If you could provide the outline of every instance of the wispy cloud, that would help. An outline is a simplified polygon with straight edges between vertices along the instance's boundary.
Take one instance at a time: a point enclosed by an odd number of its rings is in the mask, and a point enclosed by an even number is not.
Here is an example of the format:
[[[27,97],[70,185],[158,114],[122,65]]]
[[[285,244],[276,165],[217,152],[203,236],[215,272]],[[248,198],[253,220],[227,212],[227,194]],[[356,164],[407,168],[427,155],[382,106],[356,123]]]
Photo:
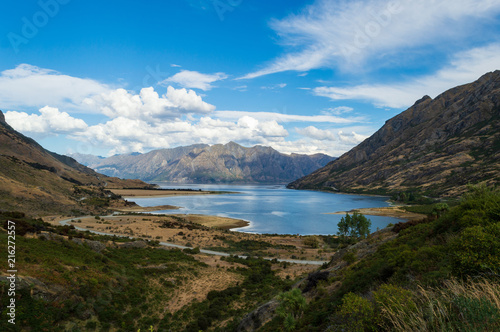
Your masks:
[[[410,51],[418,47],[433,45],[443,46],[445,44],[452,46],[458,41],[477,40],[477,33],[488,34],[487,25],[497,22],[493,19],[500,11],[500,2],[489,0],[421,0],[417,1],[407,0],[388,1],[384,0],[357,0],[353,1],[341,0],[318,0],[296,15],[291,15],[281,20],[271,21],[271,27],[275,30],[287,52],[261,69],[240,78],[249,79],[269,74],[291,70],[305,72],[312,69],[328,67],[357,68],[368,59],[377,59],[383,62],[387,55]]]
[[[286,87],[288,85],[285,83],[279,83],[281,84],[276,84],[268,86],[262,86],[261,89],[268,90],[282,89]]]
[[[229,76],[221,72],[213,74],[206,74],[200,73],[196,71],[182,70],[182,71],[158,83],[161,85],[168,85],[174,83],[176,83],[185,88],[196,88],[205,91],[212,89],[213,87],[212,83],[225,79]]]
[[[348,87],[318,87],[313,90],[314,95],[327,97],[333,100],[351,100],[355,99],[369,101],[380,107],[402,108],[410,106],[424,95],[429,95],[433,97],[453,87],[467,83],[475,80],[485,73],[493,70],[500,69],[500,44],[492,44],[485,47],[476,48],[468,51],[459,53],[453,57],[450,65],[440,70],[434,74],[421,77],[413,80],[402,82],[397,82],[390,84],[367,84]]]
[[[256,112],[234,111],[229,111],[215,111],[213,116],[223,119],[230,119],[232,120],[240,118],[244,116],[250,116],[257,119],[267,121],[272,120],[280,123],[299,122],[318,122],[340,124],[349,124],[367,121],[364,117],[341,117],[333,115],[298,115],[281,113],[267,112]]]

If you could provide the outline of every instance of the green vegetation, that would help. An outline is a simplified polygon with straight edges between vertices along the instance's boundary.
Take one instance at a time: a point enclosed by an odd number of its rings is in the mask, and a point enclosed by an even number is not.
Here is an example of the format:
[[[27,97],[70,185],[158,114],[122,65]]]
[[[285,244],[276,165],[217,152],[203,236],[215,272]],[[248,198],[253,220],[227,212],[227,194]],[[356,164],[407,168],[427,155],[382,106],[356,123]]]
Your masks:
[[[375,252],[364,259],[356,260],[346,254],[349,265],[343,269],[331,271],[327,280],[322,282],[322,288],[337,283],[333,291],[313,299],[296,325],[296,331],[383,331],[387,330],[404,331],[495,331],[500,329],[500,190],[481,186],[471,188],[458,204],[445,213],[444,205],[438,207],[441,214],[418,223],[409,223],[410,227],[398,227],[399,236],[393,240],[381,244]]]
[[[242,281],[225,289],[209,292],[205,300],[187,305],[173,314],[165,311],[167,304],[181,288],[189,282],[194,282],[209,266],[196,260],[190,255],[199,253],[199,248],[184,250],[166,250],[153,247],[156,242],[149,242],[149,246],[138,246],[117,243],[131,240],[76,231],[73,226],[52,226],[39,219],[30,219],[22,213],[3,211],[0,215],[0,225],[4,227],[9,219],[16,222],[16,266],[24,281],[19,284],[16,294],[16,326],[12,327],[6,320],[0,320],[0,331],[21,331],[29,327],[34,331],[106,331],[110,330],[129,331],[146,330],[152,325],[155,331],[195,331],[213,329],[225,320],[229,330],[234,330],[243,316],[249,311],[272,296],[290,289],[293,280],[284,280],[275,275],[272,266],[276,263],[256,258],[227,257],[223,260],[235,266],[224,273],[237,275]],[[7,293],[8,284],[0,281],[0,303],[4,317],[8,299]],[[0,252],[7,252],[7,234],[0,231]],[[39,233],[38,238],[24,237],[28,233]],[[105,246],[107,241],[114,241],[117,245]]]
[[[225,252],[233,254],[238,253],[248,256],[248,255],[253,256],[251,255],[263,256],[263,250],[272,249],[296,249],[296,247],[291,245],[284,245],[280,244],[276,245],[264,241],[250,240],[246,240],[236,241],[228,239],[225,237],[221,236],[215,238],[222,240],[228,247],[212,247],[208,249],[211,250]]]
[[[369,247],[380,240],[373,234],[364,239],[367,219],[358,214],[344,217],[341,237],[359,237],[356,247],[348,247],[320,271],[312,273],[299,288],[293,288],[294,280],[282,279],[276,275],[274,262],[252,257],[244,259],[234,256],[224,258],[224,272],[235,276],[235,281],[228,286],[210,291],[204,300],[191,302],[172,314],[165,310],[166,305],[182,287],[188,287],[209,267],[192,257],[199,249],[179,250],[162,250],[151,245],[135,249],[131,244],[119,244],[117,238],[78,232],[70,226],[54,227],[20,213],[0,212],[0,225],[4,226],[6,220],[16,220],[16,264],[19,271],[30,278],[21,283],[16,295],[18,330],[29,325],[35,331],[65,330],[69,331],[110,330],[130,331],[145,330],[152,326],[155,331],[234,331],[246,314],[274,298],[278,303],[272,320],[263,327],[261,331],[416,331],[495,331],[500,329],[500,190],[479,186],[471,187],[456,206],[433,204],[434,215],[422,221],[397,224],[392,231],[385,230],[378,246]],[[244,251],[257,251],[271,248],[271,244],[264,241],[229,241],[225,243]],[[342,240],[331,237],[310,237],[312,247],[316,239],[331,247],[340,247]],[[4,316],[8,298],[6,294],[7,284],[0,284],[0,303]],[[6,232],[0,234],[0,251],[6,252]],[[100,248],[91,242],[114,240],[115,244]],[[39,232],[54,234],[39,238],[26,237],[22,235]],[[1,331],[16,331],[3,319],[0,324]]]
[[[118,328],[122,331],[137,331],[138,328],[157,324],[159,319],[154,319],[163,301],[172,297],[170,277],[180,283],[186,278],[194,275],[196,271],[205,265],[178,250],[161,250],[150,248],[109,248],[101,253],[92,250],[89,246],[62,239],[52,241],[16,236],[16,267],[24,275],[29,275],[32,279],[26,280],[27,285],[18,287],[16,294],[16,330],[4,320],[0,320],[0,331],[17,331],[27,327],[40,331],[67,330],[82,330],[83,326],[97,326],[99,330],[105,331],[112,327]],[[1,298],[1,306],[5,309],[9,298],[5,296],[7,285],[2,282],[0,293],[4,294]],[[0,251],[6,252],[6,233],[0,233]],[[39,285],[40,281],[49,286],[47,290]],[[156,286],[150,280],[164,281]]]
[[[347,212],[345,217],[342,217],[340,222],[338,224],[338,234],[342,239],[347,237],[357,239],[363,239],[367,237],[370,232],[371,221],[362,214],[356,212],[355,211],[351,217]]]
[[[275,275],[272,269],[272,262],[257,258],[250,257],[245,259],[234,256],[221,258],[227,262],[238,263],[247,267],[239,267],[233,268],[228,271],[243,275],[245,280],[236,286],[220,291],[212,291],[208,294],[207,299],[201,302],[192,304],[175,313],[171,318],[168,325],[162,325],[172,331],[190,331],[197,332],[201,330],[222,330],[215,328],[217,322],[229,320],[223,331],[235,331],[242,317],[256,306],[265,302],[274,296],[290,288],[293,280],[283,280]]]
[[[282,293],[278,296],[278,300],[280,304],[276,310],[277,314],[283,321],[283,328],[287,331],[292,331],[295,329],[297,321],[301,316],[303,312],[307,305],[306,299],[298,288]]]

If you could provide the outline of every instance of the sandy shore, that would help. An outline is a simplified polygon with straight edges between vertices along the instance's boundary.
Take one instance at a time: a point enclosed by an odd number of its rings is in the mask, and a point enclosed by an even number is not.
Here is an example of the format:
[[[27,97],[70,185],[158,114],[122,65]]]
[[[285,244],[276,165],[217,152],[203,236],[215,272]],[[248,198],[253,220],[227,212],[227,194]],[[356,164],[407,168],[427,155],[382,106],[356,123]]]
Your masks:
[[[144,189],[110,189],[110,191],[114,193],[123,197],[143,198],[154,197],[184,196],[191,195],[206,195],[219,194],[222,192],[212,191],[206,191],[186,190],[150,189],[152,190]],[[225,191],[221,193],[226,193]]]
[[[394,207],[369,208],[354,209],[350,211],[340,211],[326,214],[340,214],[345,215],[346,213],[350,213],[356,212],[361,213],[365,215],[392,217],[407,220],[420,220],[426,218],[427,216],[423,214],[414,213],[410,212],[404,210],[399,207],[394,206]]]
[[[179,209],[181,208],[177,206],[167,205],[154,206],[148,207],[144,207],[137,205],[136,206],[128,207],[113,208],[113,210],[117,211],[118,212],[132,212],[143,213],[156,211],[171,210]]]

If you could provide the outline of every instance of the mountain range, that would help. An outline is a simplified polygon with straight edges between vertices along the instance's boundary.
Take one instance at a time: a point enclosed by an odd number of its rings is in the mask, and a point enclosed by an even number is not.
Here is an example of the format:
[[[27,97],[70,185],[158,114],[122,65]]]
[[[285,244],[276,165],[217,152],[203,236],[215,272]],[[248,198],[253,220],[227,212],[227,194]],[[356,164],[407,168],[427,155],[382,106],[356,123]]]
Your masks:
[[[136,178],[146,181],[162,181],[180,183],[287,183],[310,173],[324,166],[335,158],[322,154],[307,155],[295,154],[287,155],[279,152],[270,147],[258,146],[247,148],[233,142],[225,144],[207,145],[199,144],[176,148],[155,150],[144,154],[138,154],[118,155],[106,158],[77,154],[70,155],[80,162],[103,174],[125,178]]]
[[[475,82],[450,89],[433,99],[428,96],[423,97],[407,110],[387,121],[377,132],[341,157],[309,175],[290,183],[287,188],[298,189],[310,189],[368,193],[386,193],[406,191],[417,191],[430,195],[459,195],[465,191],[467,184],[485,183],[490,186],[500,183],[500,70],[486,74]]]

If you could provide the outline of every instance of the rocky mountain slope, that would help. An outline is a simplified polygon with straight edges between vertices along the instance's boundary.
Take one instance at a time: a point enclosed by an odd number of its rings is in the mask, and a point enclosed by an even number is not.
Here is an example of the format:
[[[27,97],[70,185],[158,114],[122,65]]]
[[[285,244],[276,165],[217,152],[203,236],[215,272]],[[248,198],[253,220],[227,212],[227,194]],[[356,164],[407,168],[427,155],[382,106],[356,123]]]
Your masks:
[[[144,187],[149,185],[141,181],[133,180],[122,180],[99,174],[87,167],[80,164],[72,158],[47,151],[35,141],[17,132],[5,122],[4,114],[0,110],[0,210],[17,210],[26,212],[30,214],[53,212],[67,212],[76,207],[75,187],[96,189],[101,188]]]
[[[285,155],[269,147],[257,146],[249,148],[231,142],[224,145],[219,144],[211,146],[202,144],[170,149],[155,150],[145,154],[120,155],[98,160],[87,165],[99,172],[112,176],[117,176],[127,178],[137,178],[148,181],[163,181],[185,183],[286,183],[310,173],[315,170],[324,166],[335,158],[322,154],[316,154],[311,156],[295,154]],[[89,160],[86,156],[71,155],[82,163]]]
[[[433,99],[426,95],[407,110],[387,121],[384,126],[369,138],[333,162],[309,175],[289,184],[288,188],[299,189],[337,190],[347,192],[386,193],[401,191],[414,190],[431,195],[457,195],[463,192],[467,184],[483,182],[495,184],[500,182],[500,70],[486,74],[475,82],[451,89]]]

